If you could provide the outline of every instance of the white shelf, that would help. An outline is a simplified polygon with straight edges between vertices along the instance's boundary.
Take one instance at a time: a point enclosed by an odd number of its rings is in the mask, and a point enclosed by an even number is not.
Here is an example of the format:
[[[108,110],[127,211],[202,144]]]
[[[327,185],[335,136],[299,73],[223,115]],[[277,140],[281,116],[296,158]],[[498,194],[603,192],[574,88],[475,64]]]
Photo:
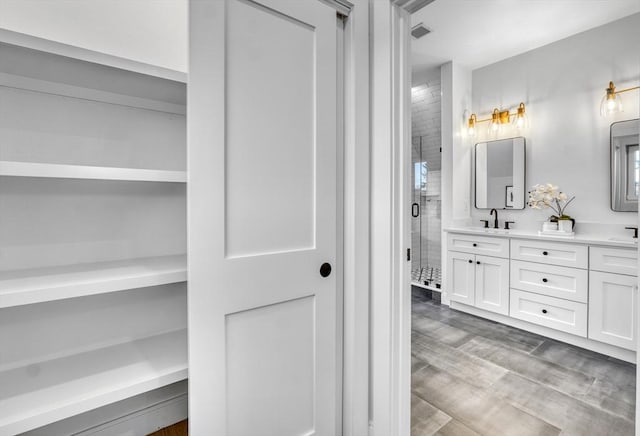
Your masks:
[[[140,62],[116,56],[58,42],[29,35],[4,29],[0,29],[0,42],[70,58],[133,72],[183,83],[187,83],[187,73]]]
[[[80,264],[68,266],[4,272],[0,272],[0,308],[23,305],[70,298],[180,282],[187,281],[186,255],[177,255],[132,259],[120,261]]]
[[[42,80],[16,75],[9,74],[0,72],[0,86],[67,97],[100,102],[163,112],[180,115],[186,115],[186,106],[182,105],[145,98],[131,96],[105,91]]]
[[[0,373],[0,436],[17,434],[155,389],[188,378],[186,329],[127,343],[74,355]]]
[[[129,168],[72,165],[6,161],[0,161],[0,176],[48,178],[83,179],[108,180],[133,181],[163,182],[186,183],[187,180],[186,171],[157,170]]]

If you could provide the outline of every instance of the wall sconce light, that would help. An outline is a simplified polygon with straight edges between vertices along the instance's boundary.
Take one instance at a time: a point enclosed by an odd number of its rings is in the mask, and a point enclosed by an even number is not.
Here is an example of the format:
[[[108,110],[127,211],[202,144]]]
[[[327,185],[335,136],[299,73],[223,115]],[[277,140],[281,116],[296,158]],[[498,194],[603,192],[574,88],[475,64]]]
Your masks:
[[[484,122],[489,122],[489,133],[496,133],[500,130],[502,125],[512,123],[517,129],[521,129],[527,126],[527,117],[524,103],[520,103],[515,113],[511,113],[510,111],[501,111],[496,108],[493,111],[490,118],[478,120],[475,113],[472,114],[468,120],[467,125],[467,132],[468,136],[475,136],[477,124]]]
[[[621,99],[618,94],[638,89],[640,89],[640,86],[633,87],[620,90],[616,90],[614,83],[610,80],[608,88],[605,89],[606,93],[603,97],[601,101],[600,108],[600,112],[601,116],[605,116],[624,111],[623,110],[622,103]]]

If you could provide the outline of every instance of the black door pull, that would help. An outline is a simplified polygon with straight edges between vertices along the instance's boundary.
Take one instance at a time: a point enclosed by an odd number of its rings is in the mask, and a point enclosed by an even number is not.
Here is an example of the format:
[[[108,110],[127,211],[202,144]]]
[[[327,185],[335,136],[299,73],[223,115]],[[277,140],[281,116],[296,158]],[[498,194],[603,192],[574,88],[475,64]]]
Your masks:
[[[413,203],[412,206],[412,217],[418,217],[420,213],[420,207],[418,203]]]
[[[331,265],[328,263],[323,263],[320,268],[320,274],[324,279],[324,277],[328,277],[331,273],[332,269]]]

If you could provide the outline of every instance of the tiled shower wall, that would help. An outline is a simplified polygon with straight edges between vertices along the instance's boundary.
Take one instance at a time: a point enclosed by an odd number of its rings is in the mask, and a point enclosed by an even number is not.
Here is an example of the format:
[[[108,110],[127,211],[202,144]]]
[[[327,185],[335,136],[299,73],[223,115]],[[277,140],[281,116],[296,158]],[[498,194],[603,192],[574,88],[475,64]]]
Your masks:
[[[441,109],[441,85],[439,73],[432,78],[427,80],[427,82],[412,88],[412,163],[427,161],[427,180],[426,191],[414,190],[412,202],[419,202],[421,214],[419,218],[412,218],[412,269],[416,269],[427,265],[440,267],[441,263]]]

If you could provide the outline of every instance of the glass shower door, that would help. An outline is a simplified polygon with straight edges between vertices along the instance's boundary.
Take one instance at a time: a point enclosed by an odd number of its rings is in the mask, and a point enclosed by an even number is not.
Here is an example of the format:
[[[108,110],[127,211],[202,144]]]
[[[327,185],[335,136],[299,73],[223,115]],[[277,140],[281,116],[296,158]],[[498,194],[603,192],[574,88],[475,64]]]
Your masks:
[[[441,232],[440,167],[440,147],[424,136],[412,137],[412,182],[413,190],[411,210],[412,214],[412,284],[416,286],[431,290],[440,291],[442,282],[441,271]]]

